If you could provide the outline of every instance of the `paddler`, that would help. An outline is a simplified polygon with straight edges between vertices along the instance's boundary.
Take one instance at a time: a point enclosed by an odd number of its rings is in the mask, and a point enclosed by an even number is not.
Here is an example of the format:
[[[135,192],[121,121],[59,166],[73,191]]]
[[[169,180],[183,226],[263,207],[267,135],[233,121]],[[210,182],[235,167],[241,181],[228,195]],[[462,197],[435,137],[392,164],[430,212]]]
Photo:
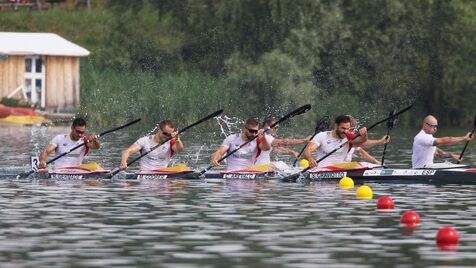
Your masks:
[[[158,125],[155,134],[146,136],[139,139],[122,153],[120,168],[123,170],[127,168],[127,162],[131,154],[149,152],[151,148],[162,143],[168,139],[169,140],[140,159],[140,171],[146,171],[153,170],[167,167],[175,153],[181,153],[184,149],[184,145],[180,138],[177,131],[175,131],[172,121],[168,120],[163,120]]]
[[[346,160],[346,162],[350,162],[352,161],[352,157],[354,153],[362,160],[370,163],[380,165],[382,161],[379,161],[374,157],[367,152],[364,148],[370,148],[377,145],[382,145],[386,144],[390,142],[390,137],[389,135],[385,135],[380,139],[368,139],[359,147],[352,147],[348,153]],[[350,115],[346,115],[351,118],[351,131],[354,131],[358,124],[357,120]]]
[[[465,136],[457,137],[447,137],[435,138],[433,135],[437,132],[438,126],[438,121],[433,115],[429,115],[424,118],[421,131],[415,136],[412,149],[412,168],[424,168],[425,166],[433,164],[434,158],[435,156],[439,158],[451,158],[458,161],[459,160],[459,155],[452,153],[446,152],[436,147],[438,145],[449,145],[461,142],[471,141],[473,137],[469,131]]]
[[[100,149],[100,144],[95,134],[88,136],[90,137],[84,135],[87,127],[86,121],[82,118],[77,118],[73,120],[70,133],[66,134],[62,134],[55,136],[42,152],[39,157],[39,168],[46,168],[46,159],[50,153],[55,152],[56,156],[69,151],[71,149],[87,141],[87,144],[56,160],[53,166],[57,169],[65,167],[76,167],[81,165],[83,160],[88,153],[90,149]]]
[[[259,123],[254,119],[247,119],[241,133],[233,134],[225,138],[222,144],[216,152],[212,155],[211,164],[213,166],[218,166],[219,164],[218,160],[225,154],[234,150],[243,144],[250,141],[258,134],[258,137],[238,150],[227,158],[227,164],[226,168],[228,171],[245,169],[250,168],[256,165],[256,160],[262,152],[272,150],[268,140],[264,138],[264,130],[259,128]]]
[[[293,146],[302,144],[306,144],[309,140],[310,137],[301,139],[293,139],[279,138],[275,138],[277,131],[278,125],[265,132],[265,138],[271,146],[271,150],[261,151],[260,155],[257,158],[255,165],[258,166],[272,163],[270,156],[271,152],[282,154],[289,154],[295,157],[298,157],[299,153],[289,148],[284,146]],[[276,122],[276,119],[272,117],[267,117],[264,121],[261,126],[264,129],[269,127]]]
[[[351,118],[346,115],[338,115],[334,121],[334,129],[331,131],[324,131],[317,134],[309,143],[304,152],[304,157],[308,160],[310,167],[323,167],[339,163],[350,162],[347,158],[347,156],[352,147],[359,147],[367,141],[367,129],[364,127],[358,130],[359,136],[351,142],[347,142],[355,137],[356,134],[352,131]],[[344,146],[318,163],[316,161],[338,147],[343,143],[347,143]]]

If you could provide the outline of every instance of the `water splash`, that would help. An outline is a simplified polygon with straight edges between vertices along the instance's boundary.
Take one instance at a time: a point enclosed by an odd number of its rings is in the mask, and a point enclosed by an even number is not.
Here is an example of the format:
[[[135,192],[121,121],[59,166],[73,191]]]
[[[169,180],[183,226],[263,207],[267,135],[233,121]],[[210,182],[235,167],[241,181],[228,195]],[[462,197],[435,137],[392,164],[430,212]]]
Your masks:
[[[245,123],[242,119],[234,117],[229,117],[226,115],[222,115],[215,117],[220,127],[220,135],[222,135],[226,137],[234,133],[240,132],[241,128],[241,126]]]
[[[199,155],[200,157],[200,152],[201,152],[205,145],[202,145],[195,154],[195,158],[193,160],[195,164],[198,163],[199,159],[200,161]]]

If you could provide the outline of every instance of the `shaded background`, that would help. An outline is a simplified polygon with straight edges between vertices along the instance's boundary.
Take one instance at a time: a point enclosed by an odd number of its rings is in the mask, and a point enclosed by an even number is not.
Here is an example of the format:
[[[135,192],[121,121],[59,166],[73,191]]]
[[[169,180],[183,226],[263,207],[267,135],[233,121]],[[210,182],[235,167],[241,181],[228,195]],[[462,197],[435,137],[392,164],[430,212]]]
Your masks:
[[[127,118],[142,116],[147,125],[166,117],[181,121],[193,121],[198,113],[204,114],[223,107],[228,114],[241,117],[261,117],[274,113],[281,113],[306,103],[313,104],[313,112],[304,116],[308,122],[323,114],[349,113],[372,120],[380,118],[394,107],[403,107],[415,101],[415,109],[401,120],[406,124],[419,124],[426,114],[435,114],[445,125],[472,126],[476,96],[474,71],[476,66],[476,2],[459,0],[426,0],[404,1],[365,0],[359,1],[337,0],[305,0],[301,1],[279,0],[246,0],[242,1],[202,0],[175,1],[169,0],[128,1],[122,0],[92,1],[52,1],[46,10],[20,10],[0,13],[0,31],[54,32],[90,50],[92,55],[81,60],[81,112],[96,124],[111,125]]]

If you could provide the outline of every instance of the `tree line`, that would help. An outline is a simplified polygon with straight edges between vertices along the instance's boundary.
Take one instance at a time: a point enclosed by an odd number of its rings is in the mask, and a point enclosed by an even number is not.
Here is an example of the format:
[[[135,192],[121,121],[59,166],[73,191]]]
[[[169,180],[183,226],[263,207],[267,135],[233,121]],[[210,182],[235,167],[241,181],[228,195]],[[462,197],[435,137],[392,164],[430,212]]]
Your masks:
[[[189,93],[176,93],[210,102],[212,106],[236,106],[235,111],[245,111],[250,114],[261,114],[274,107],[286,108],[304,103],[315,103],[319,113],[333,114],[339,111],[364,114],[372,111],[373,116],[380,116],[396,106],[401,107],[414,101],[417,115],[434,114],[441,120],[453,125],[467,125],[474,117],[472,105],[476,100],[475,79],[476,60],[476,2],[463,0],[359,0],[245,0],[237,1],[215,0],[135,0],[109,0],[91,9],[74,11],[52,10],[45,12],[17,12],[0,16],[0,29],[5,30],[53,31],[91,50],[93,55],[83,61],[82,100],[108,86],[100,77],[109,77],[126,73],[132,77],[151,76],[148,84],[135,79],[150,94],[170,94],[162,87],[173,84],[166,79],[178,80]],[[229,100],[216,96],[202,97],[211,94],[221,94]],[[421,117],[410,118],[406,121],[421,121]],[[112,95],[116,91],[104,90]],[[27,17],[31,23],[22,22]],[[122,87],[122,92],[131,90]]]

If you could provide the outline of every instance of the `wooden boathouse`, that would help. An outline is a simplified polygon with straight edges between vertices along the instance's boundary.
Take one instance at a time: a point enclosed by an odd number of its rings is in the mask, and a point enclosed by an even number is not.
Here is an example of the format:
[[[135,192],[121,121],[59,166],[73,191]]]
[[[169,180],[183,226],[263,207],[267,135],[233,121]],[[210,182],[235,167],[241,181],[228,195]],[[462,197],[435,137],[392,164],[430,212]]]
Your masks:
[[[41,110],[54,113],[63,112],[74,112],[79,108],[80,100],[80,57],[88,56],[91,52],[53,33],[34,33],[0,32],[0,98],[11,98],[27,101]]]

